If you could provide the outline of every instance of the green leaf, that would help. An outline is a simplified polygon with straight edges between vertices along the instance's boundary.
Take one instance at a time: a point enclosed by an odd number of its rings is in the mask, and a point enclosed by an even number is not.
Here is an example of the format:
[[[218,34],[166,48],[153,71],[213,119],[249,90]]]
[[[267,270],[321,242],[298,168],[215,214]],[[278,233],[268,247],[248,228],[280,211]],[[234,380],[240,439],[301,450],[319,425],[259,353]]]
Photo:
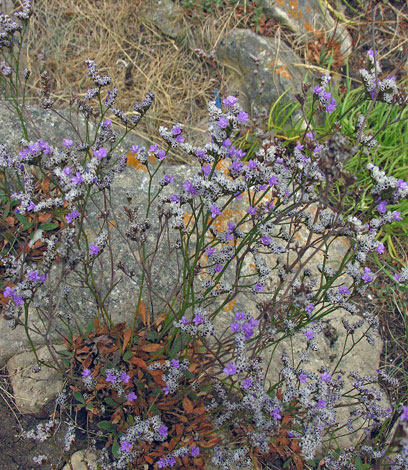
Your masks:
[[[15,213],[16,217],[20,223],[24,225],[25,226],[29,224],[28,220],[22,215],[18,213]]]
[[[123,356],[123,360],[125,361],[128,361],[132,356],[132,351],[128,350],[128,352],[127,350]]]
[[[134,419],[132,415],[129,415],[127,419],[128,424],[131,426],[133,426],[134,422]]]
[[[134,336],[133,341],[134,344],[137,344],[139,339],[139,337],[138,336]]]
[[[88,323],[86,331],[88,336],[91,332],[92,332],[94,328],[94,324],[93,320]]]
[[[119,445],[117,439],[115,439],[112,446],[112,452],[115,458],[118,459],[119,457]]]
[[[191,372],[187,370],[185,373],[185,376],[190,379],[194,378],[194,376]]]
[[[65,367],[68,368],[70,367],[70,361],[67,359],[63,359],[62,361]]]
[[[89,409],[93,409],[94,408],[92,403],[88,403],[87,405],[86,403],[86,408]]]
[[[115,408],[117,407],[118,403],[110,397],[106,397],[105,400],[106,403],[111,406]]]
[[[169,353],[170,358],[173,359],[176,357],[181,350],[182,346],[182,338],[181,336],[177,336],[174,340]]]
[[[204,353],[206,352],[206,348],[203,346],[198,349],[198,353]]]
[[[72,351],[64,350],[59,350],[61,351],[57,351],[57,353],[68,357],[70,358],[73,357],[73,353]]]
[[[97,427],[103,430],[110,431],[115,431],[116,427],[116,425],[111,424],[110,421],[102,421],[97,424]]]
[[[155,331],[151,331],[147,334],[146,338],[149,340],[158,340],[160,338],[159,334]]]
[[[43,224],[39,226],[39,229],[42,230],[46,231],[53,230],[59,227],[59,225],[55,223],[46,223],[48,224]]]
[[[85,401],[82,395],[79,391],[75,391],[74,394],[75,399],[82,404],[85,404]]]

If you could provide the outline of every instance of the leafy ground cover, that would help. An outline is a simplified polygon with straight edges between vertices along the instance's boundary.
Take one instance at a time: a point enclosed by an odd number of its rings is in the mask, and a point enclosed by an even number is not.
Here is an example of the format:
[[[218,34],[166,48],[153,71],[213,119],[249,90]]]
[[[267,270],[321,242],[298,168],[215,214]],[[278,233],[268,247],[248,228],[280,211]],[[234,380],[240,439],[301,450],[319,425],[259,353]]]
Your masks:
[[[52,95],[62,106],[70,100],[70,82],[78,88],[83,75],[81,60],[69,53],[67,45],[92,23],[95,27],[94,46],[104,51],[104,58],[100,62],[106,64],[107,72],[114,77],[118,66],[114,59],[119,52],[129,61],[129,38],[138,38],[138,63],[146,80],[139,80],[144,88],[155,89],[157,98],[164,97],[158,104],[149,127],[148,123],[145,136],[160,124],[185,120],[185,113],[196,113],[212,95],[214,85],[222,87],[222,71],[168,44],[148,23],[134,22],[132,32],[122,25],[129,5],[119,2],[123,9],[116,22],[108,21],[109,10],[95,9],[94,3],[66,4],[39,1],[41,13],[35,19],[43,35],[31,40],[30,53],[42,59],[38,64],[30,63],[34,70],[38,67],[51,70],[54,91]],[[157,352],[167,342],[155,343],[153,334],[140,332],[140,343],[134,345],[127,356],[115,354],[125,349],[126,330],[106,331],[95,325],[95,331],[89,333],[87,340],[75,343],[74,337],[68,360],[73,372],[73,389],[76,393],[78,413],[87,417],[82,420],[91,422],[91,433],[100,430],[124,429],[130,424],[128,410],[137,411],[131,401],[125,401],[101,379],[95,395],[84,398],[86,391],[74,373],[102,363],[112,367],[121,367],[125,374],[137,374],[142,388],[151,387],[153,392],[160,379],[134,360],[138,357],[147,362],[149,353]],[[374,307],[380,317],[385,344],[382,367],[392,375],[401,379],[401,386],[389,392],[391,400],[403,403],[407,395],[407,354],[406,293],[391,284],[388,274],[396,264],[407,264],[407,225],[403,221],[393,225],[392,230],[381,234],[390,256],[380,266],[377,259],[372,261],[376,270],[380,269],[376,288],[384,290],[384,300]],[[379,142],[378,151],[369,157],[361,154],[346,167],[357,176],[357,185],[363,189],[362,207],[370,202],[370,187],[363,165],[369,159],[396,177],[407,178],[408,157],[406,151],[405,115],[389,114],[379,103],[370,118],[369,127]],[[218,3],[192,1],[182,2],[188,17],[211,22],[213,26],[229,17],[232,25],[246,25],[267,36],[276,33],[277,24],[266,21],[256,2]],[[357,54],[351,57],[348,69],[340,69],[340,73],[350,78],[339,87],[336,99],[343,105],[315,130],[323,137],[333,122],[338,121],[345,132],[354,128],[358,113],[366,110],[368,103],[358,100],[359,89],[355,73],[361,57]],[[28,244],[37,228],[53,234],[64,227],[45,213],[39,214],[38,219],[22,219],[10,212],[11,207],[3,213],[1,229],[3,250],[13,250],[17,253],[26,253]],[[370,32],[365,39],[359,31],[352,35],[357,50],[367,48],[372,40],[380,45],[380,57],[385,60],[405,45],[403,39],[399,42],[391,33],[390,18],[395,15],[403,31],[406,26],[406,14],[398,2],[389,2],[380,5],[379,11],[382,19],[374,21],[374,33]],[[290,149],[301,136],[301,125],[291,119],[295,108],[280,107],[278,102],[269,115],[268,130],[282,137]],[[310,64],[322,67],[344,67],[335,45],[324,43],[324,38],[317,38],[316,43],[305,48],[304,53]],[[368,7],[359,2],[342,2],[345,11],[337,10],[338,4],[330,5],[350,27],[352,32],[359,30],[364,23],[372,24]],[[274,459],[277,465],[287,464],[288,468],[303,468],[296,443],[290,447],[282,434],[282,440],[273,451],[275,455],[268,460],[269,465]],[[174,57],[158,68],[152,45],[157,46],[155,54],[166,56],[166,50],[174,49],[182,69],[169,69]],[[211,433],[211,424],[200,420],[190,425],[191,436],[208,434],[210,439],[217,439]],[[179,403],[175,397],[171,407],[181,414],[199,415],[187,400]],[[173,425],[176,435],[181,435],[180,426],[186,426],[170,413],[165,425],[170,429]],[[129,86],[129,80],[122,82],[125,98],[142,91]],[[249,136],[241,144],[243,148],[256,147],[256,136]],[[182,463],[199,468],[203,464],[198,456]],[[386,119],[400,120],[381,134],[381,128]],[[111,420],[104,419],[102,406],[115,409]],[[341,116],[346,106],[355,108],[354,114],[342,121]],[[76,43],[75,47],[85,56],[93,56],[84,44]],[[159,457],[160,449],[145,449],[148,458]],[[60,25],[53,30],[54,37],[49,38],[51,28],[47,27],[51,19]],[[191,64],[198,80],[185,79]],[[143,68],[139,59],[144,57],[151,66],[150,70]],[[378,438],[384,439],[392,427],[392,419],[387,428]],[[187,108],[172,107],[171,103],[180,103],[180,95]],[[157,402],[154,406],[164,410],[170,403]],[[206,441],[192,438],[190,444],[196,442],[205,447]],[[133,73],[135,77],[140,70],[130,71],[126,64],[128,76]],[[126,37],[118,38],[118,32],[124,29]],[[31,250],[30,254],[35,260],[39,253]],[[113,449],[116,444],[114,438],[109,444]],[[33,244],[34,250],[41,250],[41,246]],[[174,90],[165,88],[170,83],[174,86]],[[194,107],[188,109],[194,96]],[[191,387],[191,383],[186,382],[185,387]],[[198,86],[191,90],[191,83]],[[121,107],[127,108],[126,103],[121,103]],[[394,68],[390,60],[389,70]],[[38,188],[40,192],[50,188]],[[33,61],[28,54],[27,62]],[[97,372],[94,378],[98,382]]]

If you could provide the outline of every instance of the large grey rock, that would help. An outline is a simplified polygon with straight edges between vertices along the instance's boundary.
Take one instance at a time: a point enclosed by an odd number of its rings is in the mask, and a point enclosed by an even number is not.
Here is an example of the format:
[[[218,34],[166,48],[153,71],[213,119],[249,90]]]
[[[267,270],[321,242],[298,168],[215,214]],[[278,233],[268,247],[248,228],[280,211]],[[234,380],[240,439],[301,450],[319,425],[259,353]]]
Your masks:
[[[144,13],[145,20],[152,23],[156,26],[166,35],[173,39],[180,40],[184,39],[186,34],[189,32],[189,27],[184,20],[183,9],[180,5],[170,0],[153,0],[155,1],[146,2],[145,6],[148,7]]]
[[[247,29],[236,29],[226,34],[218,44],[216,51],[217,60],[229,70],[230,74],[229,88],[241,90],[244,98],[243,107],[252,111],[256,108],[259,112],[264,108],[268,111],[277,99],[286,91],[285,99],[293,101],[295,93],[301,92],[301,87],[305,77],[304,69],[301,65],[302,61],[285,43],[276,38],[265,38]]]
[[[71,458],[70,463],[72,465],[66,464],[62,470],[97,470],[97,459],[96,455],[92,452],[88,450],[81,450],[74,453]]]
[[[271,17],[277,20],[296,34],[299,41],[305,43],[315,40],[316,33],[324,33],[327,39],[334,37],[340,44],[340,50],[346,59],[351,53],[352,49],[352,42],[351,37],[344,25],[333,20],[328,10],[320,0],[262,0],[262,8],[267,17]]]
[[[36,364],[36,359],[33,352],[24,352],[14,356],[7,362],[7,368],[10,375],[10,381],[13,389],[15,402],[18,409],[22,414],[40,414],[47,403],[56,398],[63,388],[63,381],[58,373],[52,367],[42,366],[39,372],[34,373],[32,369]],[[39,359],[47,363],[52,363],[52,359],[48,349],[45,345],[36,351]],[[61,347],[56,348],[61,350]]]

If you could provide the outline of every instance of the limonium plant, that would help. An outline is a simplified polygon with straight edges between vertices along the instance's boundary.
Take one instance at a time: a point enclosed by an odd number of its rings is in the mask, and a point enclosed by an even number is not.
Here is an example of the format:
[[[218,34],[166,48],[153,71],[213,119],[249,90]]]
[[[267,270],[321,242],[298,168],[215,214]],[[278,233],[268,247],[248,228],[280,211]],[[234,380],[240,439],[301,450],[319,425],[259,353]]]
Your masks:
[[[339,450],[336,439],[363,429],[367,437],[391,417],[392,409],[386,405],[378,385],[379,379],[396,385],[383,371],[372,377],[353,372],[346,378],[340,367],[360,341],[376,342],[378,318],[352,301],[357,296],[364,297],[377,276],[366,264],[369,253],[384,254],[385,247],[376,237],[379,227],[402,218],[397,204],[408,196],[408,183],[385,175],[377,166],[367,165],[374,179],[375,206],[343,216],[343,198],[353,191],[354,176],[342,170],[345,162],[364,147],[368,153],[375,143],[365,132],[366,115],[357,124],[355,147],[346,147],[339,128],[323,141],[317,142],[309,119],[301,139],[291,148],[284,148],[277,139],[263,141],[262,147],[251,160],[234,142],[250,120],[234,95],[208,103],[210,142],[198,147],[187,143],[181,123],[158,129],[166,148],[153,145],[147,149],[134,142],[125,154],[117,154],[116,148],[149,109],[155,96],[151,93],[128,114],[115,107],[117,88],[104,92],[112,78],[100,75],[93,59],[86,62],[92,85],[83,98],[71,101],[85,121],[85,136],[71,123],[78,138],[55,143],[33,138],[25,117],[25,92],[31,73],[20,69],[20,56],[32,9],[30,0],[23,0],[23,8],[14,18],[0,14],[1,88],[4,100],[14,108],[20,119],[23,137],[18,150],[7,147],[7,141],[0,146],[1,196],[13,204],[14,212],[27,220],[45,212],[62,224],[57,234],[33,233],[45,247],[41,261],[31,259],[26,253],[1,255],[3,314],[11,328],[23,327],[35,354],[34,334],[47,346],[54,361],[50,365],[37,357],[38,367],[54,367],[70,384],[57,398],[57,406],[71,418],[62,452],[69,463],[75,437],[74,414],[82,410],[95,421],[102,434],[94,433],[94,443],[105,442],[98,459],[99,468],[140,468],[143,454],[151,468],[203,468],[209,462],[221,468],[256,468],[255,458],[267,465],[276,454],[279,439],[286,439],[298,453],[292,457],[297,468],[306,461],[331,470],[355,468],[356,462],[381,463],[395,469],[408,468],[406,448],[391,459],[380,445],[357,445],[351,449]],[[111,187],[117,174],[123,172],[131,159],[147,177],[147,204],[134,204],[130,193],[124,211],[127,223],[124,233],[112,207]],[[356,321],[343,320],[346,337],[342,352],[336,363],[313,371],[307,366],[325,330],[325,324],[339,308],[356,317]],[[142,331],[140,322],[114,324],[108,298],[120,281],[118,272],[137,283],[137,311],[148,330]],[[368,51],[369,69],[362,72],[368,99],[405,107],[406,95],[392,76],[380,81],[375,51]],[[179,422],[168,420],[173,405],[182,400],[185,412],[192,412],[199,399],[204,401],[199,413],[210,420],[205,425],[217,445],[200,448],[201,440]],[[84,328],[74,308],[64,314],[61,307],[69,309],[69,292],[63,279],[72,276],[92,295],[93,328]],[[168,296],[156,287],[153,266],[161,244],[167,245],[168,264],[176,259],[179,270]],[[330,76],[326,73],[315,87],[303,86],[300,103],[312,92],[316,105],[313,112],[330,114],[337,105],[329,90]],[[193,175],[180,183],[166,162],[169,149],[186,153],[193,159]],[[115,263],[111,234],[115,229],[133,251],[127,262]],[[90,240],[88,209],[98,195],[101,199],[99,234]],[[49,423],[27,433],[27,437],[41,441],[52,436],[57,426],[58,412]],[[303,348],[299,355],[285,351],[278,358],[272,354],[280,342],[302,338]],[[47,110],[53,107],[48,76],[43,73],[40,105]],[[340,178],[344,183],[344,194],[335,201],[329,191]],[[112,263],[109,280],[96,266],[104,257]],[[332,248],[337,242],[346,241],[341,259],[331,259]],[[59,333],[66,345],[65,357],[54,348],[55,333]],[[283,364],[274,384],[268,371],[271,361]],[[351,406],[347,422],[339,425],[338,412],[345,406]],[[112,113],[125,129],[120,138],[109,118]],[[393,277],[397,283],[407,283],[407,267]],[[254,311],[236,307],[245,299],[253,300]],[[160,316],[154,309],[156,295],[163,302]],[[44,468],[48,458],[41,454],[34,461]],[[196,364],[199,353],[205,355],[205,368]],[[154,378],[142,388],[143,376]],[[38,191],[46,181],[48,192]],[[117,223],[109,223],[109,212]],[[231,314],[226,322],[225,309]]]

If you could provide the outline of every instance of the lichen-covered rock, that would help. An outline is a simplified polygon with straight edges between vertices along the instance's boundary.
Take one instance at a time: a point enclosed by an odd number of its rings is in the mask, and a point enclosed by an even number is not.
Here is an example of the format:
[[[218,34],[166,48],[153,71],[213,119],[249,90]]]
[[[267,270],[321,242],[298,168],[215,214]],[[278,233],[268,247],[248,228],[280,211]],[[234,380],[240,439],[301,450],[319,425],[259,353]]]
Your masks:
[[[89,450],[85,449],[87,450],[82,450],[75,452],[72,456],[70,461],[71,465],[67,464],[63,467],[63,470],[97,470],[97,458],[95,454]]]
[[[13,389],[15,402],[17,407],[22,414],[40,414],[47,403],[56,398],[63,388],[63,382],[60,375],[51,367],[42,366],[40,372],[33,372],[32,368],[36,365],[35,354],[31,351],[27,351],[12,357],[7,363],[7,367],[10,377],[10,381]],[[37,350],[37,354],[40,360],[44,361],[51,364],[52,360],[48,348],[45,346]],[[55,348],[60,349],[61,345]]]
[[[340,48],[341,52],[345,58],[349,56],[352,50],[352,42],[351,37],[344,25],[335,21],[328,10],[320,0],[262,0],[262,6],[263,12],[269,17],[274,18],[296,34],[299,41],[305,43],[315,40],[316,34],[325,33],[327,40],[333,36],[340,44]]]
[[[229,88],[233,90],[238,89],[242,91],[243,97],[240,101],[245,109],[252,111],[256,108],[259,112],[264,108],[268,111],[275,101],[286,91],[285,99],[293,99],[295,93],[299,93],[305,76],[305,72],[300,58],[283,42],[276,38],[266,38],[246,29],[236,29],[226,34],[219,43],[216,50],[216,59],[230,71]]]
[[[149,13],[145,15],[146,21],[151,22],[161,30],[166,35],[173,39],[182,39],[188,30],[188,26],[185,22],[183,14],[183,9],[176,3],[170,0],[155,0],[153,3],[152,8],[149,8],[145,11]]]

